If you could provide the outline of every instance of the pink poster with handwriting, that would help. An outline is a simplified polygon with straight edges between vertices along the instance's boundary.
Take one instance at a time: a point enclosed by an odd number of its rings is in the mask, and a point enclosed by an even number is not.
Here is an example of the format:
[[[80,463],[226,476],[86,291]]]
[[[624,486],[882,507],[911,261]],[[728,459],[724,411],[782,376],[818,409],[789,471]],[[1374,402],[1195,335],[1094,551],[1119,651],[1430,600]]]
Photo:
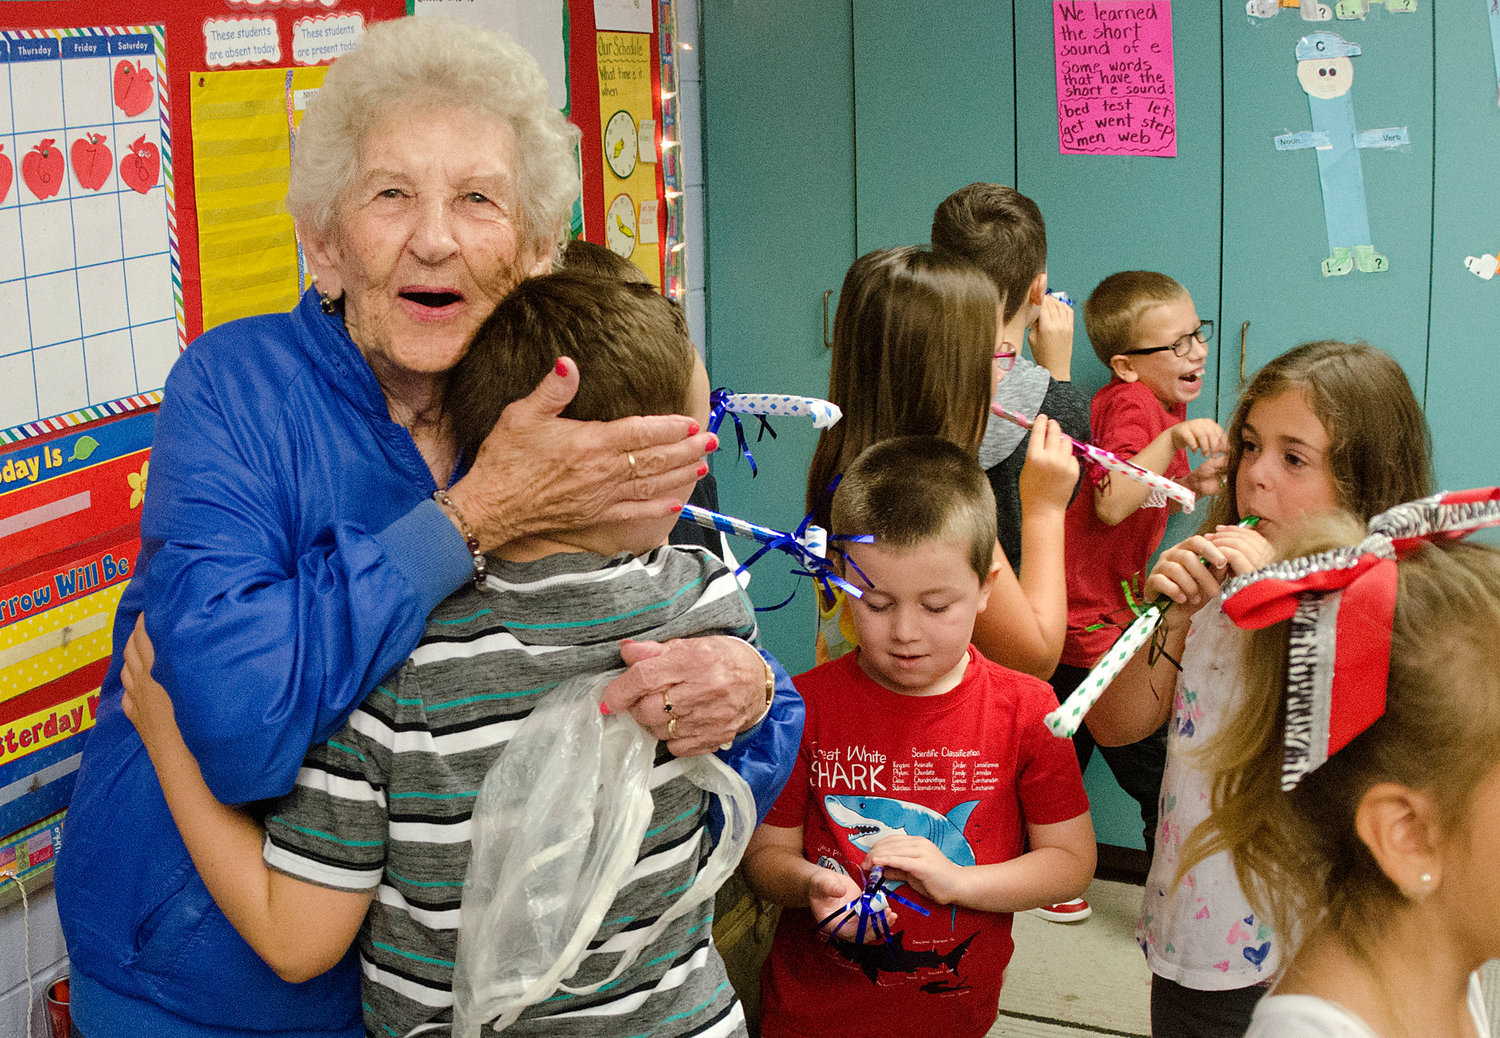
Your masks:
[[[1173,157],[1177,155],[1175,101],[1170,0],[1054,0],[1054,28],[1060,153]]]

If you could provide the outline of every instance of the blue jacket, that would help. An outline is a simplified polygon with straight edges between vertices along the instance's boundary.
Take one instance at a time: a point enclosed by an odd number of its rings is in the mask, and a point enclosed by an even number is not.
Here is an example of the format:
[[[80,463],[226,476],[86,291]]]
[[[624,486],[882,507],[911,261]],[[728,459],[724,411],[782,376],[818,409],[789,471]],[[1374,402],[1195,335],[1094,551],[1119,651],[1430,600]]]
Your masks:
[[[157,423],[136,574],[121,601],[113,632],[115,655],[103,685],[97,723],[86,744],[55,874],[60,914],[71,960],[73,1017],[87,1036],[358,1038],[363,1035],[355,954],[319,978],[296,986],[280,980],[241,939],[210,899],[176,831],[144,747],[121,709],[120,652],[142,609],[156,652],[155,675],[171,693],[181,731],[218,799],[241,804],[282,795],[291,788],[307,748],[330,737],[377,681],[411,654],[432,608],[471,574],[463,540],[429,496],[437,488],[407,431],[391,421],[380,387],[338,318],[323,315],[311,290],[291,313],[240,320],[204,333],[172,368]],[[751,783],[763,816],[789,774],[801,735],[802,703],[778,665],[778,695],[770,717],[723,755]]]

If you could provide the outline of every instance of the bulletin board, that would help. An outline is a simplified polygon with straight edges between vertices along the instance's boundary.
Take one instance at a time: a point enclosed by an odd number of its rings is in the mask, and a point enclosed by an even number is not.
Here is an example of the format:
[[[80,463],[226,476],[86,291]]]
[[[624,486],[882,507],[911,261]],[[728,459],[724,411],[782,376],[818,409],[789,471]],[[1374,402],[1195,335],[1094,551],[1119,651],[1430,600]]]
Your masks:
[[[0,302],[15,319],[0,340],[0,849],[43,869],[60,834],[84,736],[92,726],[111,652],[113,617],[139,552],[139,519],[161,386],[180,349],[206,328],[249,314],[290,309],[306,275],[283,201],[296,125],[330,62],[354,46],[372,21],[408,13],[402,0],[90,0],[87,21],[61,15],[84,5],[11,0],[0,15],[0,284]],[[498,0],[458,5],[432,0],[425,10],[506,13],[529,31],[550,34],[560,106],[582,130],[579,158],[583,189],[574,230],[630,259],[669,294],[682,295],[672,271],[679,239],[672,6],[664,0]]]
[[[149,471],[149,452],[157,413],[152,408],[48,436],[28,439],[0,452],[0,557],[10,563],[0,571],[0,837],[21,829],[66,807],[79,761],[80,736],[93,727],[101,684],[111,656],[113,617],[139,551],[138,523]]]
[[[256,0],[91,0],[86,4],[14,0],[0,9],[0,185],[10,185],[0,200],[0,304],[17,317],[0,344],[0,445],[155,403],[171,361],[204,327],[190,86],[200,74],[319,66],[354,44],[366,23],[404,13],[404,0]]]
[[[283,203],[291,125],[329,62],[353,46],[369,22],[405,13],[403,0],[90,0],[89,4],[12,1],[0,9],[0,302],[7,321],[0,338],[0,857],[41,873],[49,864],[111,653],[114,614],[139,552],[139,520],[161,387],[181,348],[205,327],[205,296],[218,324],[225,300],[257,312],[290,307],[298,286],[295,242]],[[288,298],[254,298],[271,256],[290,269]],[[272,110],[272,127],[254,125],[254,101]]]

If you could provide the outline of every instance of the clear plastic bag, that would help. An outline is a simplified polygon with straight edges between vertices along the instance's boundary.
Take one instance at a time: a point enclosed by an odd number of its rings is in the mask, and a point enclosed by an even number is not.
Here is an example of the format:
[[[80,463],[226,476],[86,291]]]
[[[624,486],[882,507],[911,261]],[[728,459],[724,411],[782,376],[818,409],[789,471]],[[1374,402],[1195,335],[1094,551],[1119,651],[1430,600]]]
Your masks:
[[[603,716],[598,708],[604,688],[620,671],[568,680],[556,687],[522,724],[481,783],[472,818],[472,854],[462,894],[459,938],[454,975],[454,1038],[478,1038],[486,1024],[503,1031],[527,1007],[560,990],[588,994],[621,975],[635,960],[635,952],[624,955],[608,978],[579,989],[566,986],[637,857],[653,808],[649,784],[657,740],[626,715]],[[670,922],[712,895],[735,869],[756,823],[753,795],[744,780],[713,755],[682,759],[685,777],[721,800],[725,823],[717,844],[695,882],[658,919],[637,947],[651,944]]]

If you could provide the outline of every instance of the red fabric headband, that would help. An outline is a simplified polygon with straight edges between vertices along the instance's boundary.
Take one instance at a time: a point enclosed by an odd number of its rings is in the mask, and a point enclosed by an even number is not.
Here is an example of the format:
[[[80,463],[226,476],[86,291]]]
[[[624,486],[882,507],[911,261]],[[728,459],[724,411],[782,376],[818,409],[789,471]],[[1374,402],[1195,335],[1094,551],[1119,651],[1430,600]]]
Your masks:
[[[1292,621],[1288,644],[1287,699],[1282,789],[1289,790],[1384,714],[1397,577],[1397,561],[1423,541],[1460,538],[1480,528],[1500,524],[1500,488],[1490,487],[1438,495],[1395,507],[1369,520],[1367,537],[1357,546],[1279,562],[1225,583],[1222,610],[1241,628],[1258,629],[1288,619]]]

